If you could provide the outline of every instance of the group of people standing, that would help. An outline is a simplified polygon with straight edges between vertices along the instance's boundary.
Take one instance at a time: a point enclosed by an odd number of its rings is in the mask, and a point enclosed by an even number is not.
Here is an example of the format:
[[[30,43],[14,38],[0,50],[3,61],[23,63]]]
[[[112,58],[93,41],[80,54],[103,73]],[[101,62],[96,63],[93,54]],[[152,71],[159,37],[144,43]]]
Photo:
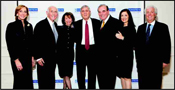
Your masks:
[[[77,77],[78,85],[79,89],[86,89],[85,82],[86,68],[87,66],[88,78],[88,89],[96,89],[96,75],[98,80],[100,90],[101,89],[115,89],[116,75],[121,79],[122,89],[132,89],[131,85],[133,62],[133,50],[135,50],[136,54],[137,67],[138,71],[139,88],[161,88],[162,78],[162,73],[163,67],[165,67],[169,64],[171,46],[170,37],[168,27],[166,24],[161,23],[156,20],[157,11],[154,6],[148,7],[145,9],[145,13],[147,21],[147,23],[140,25],[136,34],[135,25],[131,13],[128,9],[123,9],[119,15],[119,19],[114,18],[110,15],[108,6],[102,3],[97,9],[100,20],[91,17],[91,11],[88,5],[83,5],[80,12],[82,19],[75,21],[74,15],[70,12],[65,13],[62,18],[62,26],[58,26],[55,21],[58,17],[58,11],[56,7],[50,6],[46,12],[47,16],[45,19],[38,22],[33,30],[32,24],[27,21],[27,18],[29,14],[29,10],[26,6],[22,5],[17,6],[15,13],[16,21],[9,23],[7,27],[6,34],[6,38],[8,50],[10,55],[12,68],[14,76],[14,89],[24,88],[33,89],[32,74],[32,69],[37,63],[37,69],[38,83],[39,89],[55,89],[55,72],[56,64],[58,64],[59,71],[59,75],[63,80],[63,89],[72,89],[70,78],[72,77],[73,71],[73,67],[74,53],[75,55],[76,64],[77,72]],[[74,43],[76,43],[76,51],[74,51]],[[152,80],[151,82],[148,80]]]

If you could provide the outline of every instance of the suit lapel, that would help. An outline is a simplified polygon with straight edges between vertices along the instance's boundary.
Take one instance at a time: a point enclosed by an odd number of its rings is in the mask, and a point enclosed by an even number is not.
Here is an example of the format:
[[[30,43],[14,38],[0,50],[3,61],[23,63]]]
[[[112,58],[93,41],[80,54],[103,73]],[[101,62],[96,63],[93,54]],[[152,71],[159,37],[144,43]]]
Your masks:
[[[96,26],[97,24],[96,25],[97,21],[96,23],[94,19],[91,19],[92,23],[93,32],[94,42],[96,42],[96,35],[98,31],[98,28],[100,28]],[[96,31],[96,29],[97,29],[97,30]]]
[[[79,32],[80,32],[79,34],[80,34],[80,38],[82,39],[82,31],[83,31],[83,28],[82,28],[83,27],[83,23],[82,22],[83,22],[83,20],[81,20],[79,25],[81,25],[79,26],[80,29],[79,29]],[[82,41],[82,40],[81,41]]]
[[[46,30],[48,29],[47,33],[48,31],[48,36],[49,34],[55,43],[55,39],[54,34],[48,20],[47,21],[47,17],[45,20],[46,24],[44,25],[47,25],[48,28]],[[56,27],[56,26],[55,25],[55,27]]]
[[[95,24],[96,25],[94,20],[92,19],[91,18],[92,23],[93,33],[93,37],[95,34],[94,33],[97,31],[95,30],[96,28]],[[93,25],[94,25],[94,26],[93,27]]]
[[[105,23],[102,29],[100,26],[101,30],[105,29],[106,26],[107,28],[109,24],[110,25],[109,23],[112,18],[110,15],[109,18]],[[101,24],[102,26],[102,22],[101,20]]]
[[[147,24],[146,22],[143,26],[142,30],[143,29],[142,31],[141,29],[142,33],[141,31],[142,35],[141,36],[144,40],[146,43],[146,28]]]
[[[151,41],[152,37],[156,36],[153,34],[155,34],[157,27],[158,29],[157,24],[158,24],[157,21],[156,21],[151,33],[149,38]]]
[[[77,39],[80,44],[82,41],[82,35],[83,27],[82,29],[83,25],[82,27],[83,24],[81,19],[77,24],[78,25],[77,28],[78,33],[77,31],[78,35],[77,37],[79,37]]]
[[[103,30],[104,27],[102,28],[101,29],[102,21],[100,21],[100,30]]]
[[[155,24],[152,30],[150,37],[153,35],[154,35],[155,30],[156,32],[157,25],[157,21],[155,21]]]
[[[52,28],[51,27],[48,20],[46,19],[48,18],[45,19],[47,27],[51,28],[49,29],[52,30]]]

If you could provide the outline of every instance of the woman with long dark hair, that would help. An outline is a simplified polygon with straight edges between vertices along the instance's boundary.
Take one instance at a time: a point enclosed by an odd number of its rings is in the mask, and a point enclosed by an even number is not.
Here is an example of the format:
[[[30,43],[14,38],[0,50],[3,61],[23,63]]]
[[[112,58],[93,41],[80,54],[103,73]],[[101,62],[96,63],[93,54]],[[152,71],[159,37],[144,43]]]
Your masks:
[[[134,55],[133,53],[134,41],[136,33],[136,31],[135,27],[131,13],[128,9],[124,9],[120,12],[119,16],[119,20],[123,22],[123,28],[117,35],[116,33],[116,38],[117,38],[123,41],[122,43],[121,52],[120,57],[119,55],[119,60],[118,65],[120,69],[119,71],[119,75],[118,75],[121,80],[122,88],[125,89],[130,89],[132,88],[131,81],[132,72],[133,66],[133,55]]]

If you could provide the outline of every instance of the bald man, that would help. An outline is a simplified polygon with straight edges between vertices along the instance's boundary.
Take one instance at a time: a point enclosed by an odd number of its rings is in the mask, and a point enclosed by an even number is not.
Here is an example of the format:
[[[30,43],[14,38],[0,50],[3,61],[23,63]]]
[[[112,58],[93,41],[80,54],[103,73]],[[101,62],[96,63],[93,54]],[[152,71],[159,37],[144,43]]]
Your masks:
[[[36,24],[34,31],[35,49],[35,57],[34,55],[36,62],[37,60],[37,67],[38,81],[39,89],[55,89],[55,76],[56,58],[57,48],[56,50],[57,45],[57,41],[59,34],[58,35],[57,23],[54,21],[57,19],[58,15],[58,11],[56,7],[52,6],[50,6],[46,12],[47,16],[44,20],[42,20]]]

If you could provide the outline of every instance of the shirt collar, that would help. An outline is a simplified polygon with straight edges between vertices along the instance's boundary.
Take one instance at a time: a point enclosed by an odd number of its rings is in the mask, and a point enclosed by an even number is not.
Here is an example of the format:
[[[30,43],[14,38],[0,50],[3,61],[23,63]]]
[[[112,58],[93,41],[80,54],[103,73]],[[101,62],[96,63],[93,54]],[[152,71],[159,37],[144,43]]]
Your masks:
[[[91,19],[89,18],[87,21],[88,22],[90,22]],[[83,18],[83,23],[86,23],[86,19],[85,21]]]
[[[55,22],[52,22],[47,16],[47,19],[51,27],[52,29],[53,27],[53,23]]]
[[[155,19],[153,22],[149,23],[147,23],[147,25],[150,24],[152,25],[150,26],[154,26],[155,24]]]
[[[109,14],[108,17],[104,20],[105,24],[108,20],[110,16]],[[102,22],[103,22],[103,21],[102,20]]]

